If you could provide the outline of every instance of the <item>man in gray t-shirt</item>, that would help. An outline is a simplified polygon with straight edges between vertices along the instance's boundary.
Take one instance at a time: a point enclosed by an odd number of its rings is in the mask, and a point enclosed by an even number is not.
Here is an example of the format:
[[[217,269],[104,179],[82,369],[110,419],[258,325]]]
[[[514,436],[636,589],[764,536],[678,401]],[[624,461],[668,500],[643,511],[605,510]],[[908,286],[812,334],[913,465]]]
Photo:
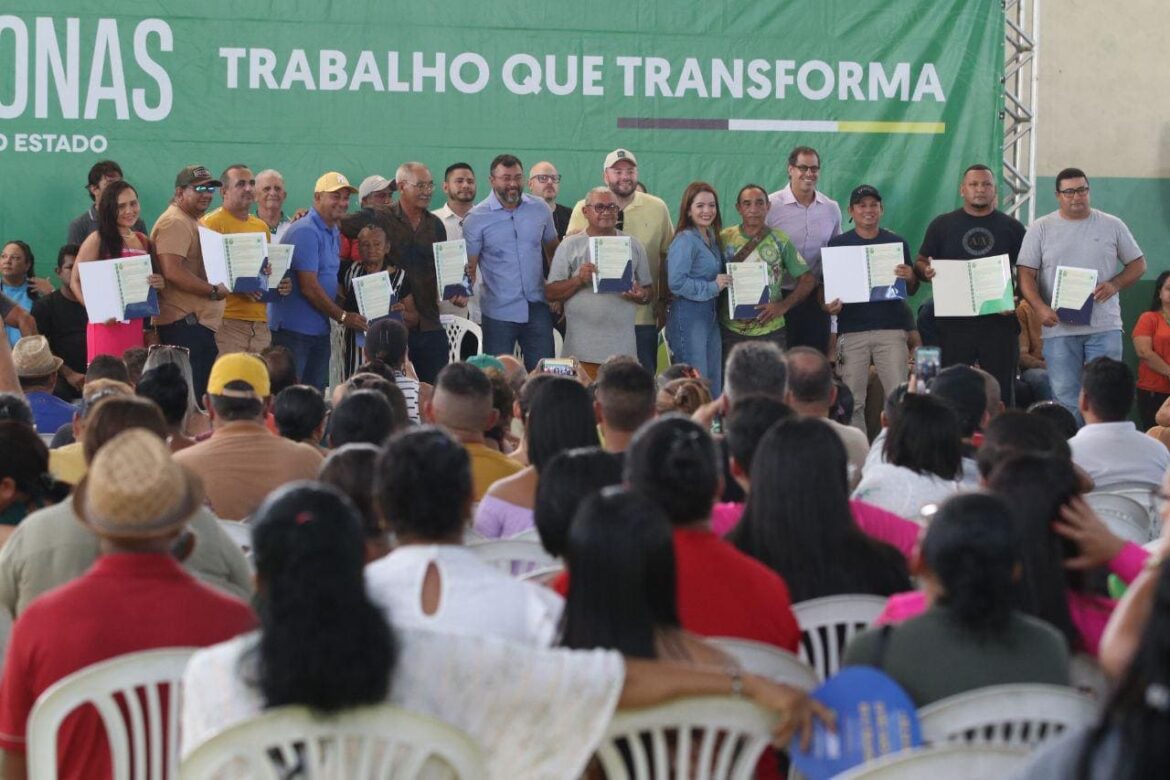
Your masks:
[[[1080,418],[1078,404],[1083,366],[1096,357],[1105,356],[1122,360],[1122,321],[1118,293],[1141,278],[1147,268],[1144,256],[1127,226],[1117,217],[1091,208],[1088,179],[1080,169],[1068,168],[1057,174],[1056,187],[1059,209],[1035,221],[1026,232],[1017,263],[1021,291],[1043,324],[1043,350],[1054,394],[1058,401]],[[1091,314],[1086,324],[1075,323],[1077,307],[1062,307],[1060,316],[1051,305],[1054,284],[1059,266],[1097,270],[1097,283],[1092,292]]]
[[[618,206],[612,192],[602,186],[588,192],[582,211],[588,224],[584,231],[565,238],[555,253],[547,279],[545,292],[548,302],[564,302],[567,334],[562,352],[586,364],[600,364],[613,355],[637,356],[635,333],[635,318],[638,306],[651,299],[651,277],[645,250],[636,238],[631,237],[631,280],[626,290],[594,292],[593,275],[596,268],[589,250],[590,238],[626,235],[616,230]]]

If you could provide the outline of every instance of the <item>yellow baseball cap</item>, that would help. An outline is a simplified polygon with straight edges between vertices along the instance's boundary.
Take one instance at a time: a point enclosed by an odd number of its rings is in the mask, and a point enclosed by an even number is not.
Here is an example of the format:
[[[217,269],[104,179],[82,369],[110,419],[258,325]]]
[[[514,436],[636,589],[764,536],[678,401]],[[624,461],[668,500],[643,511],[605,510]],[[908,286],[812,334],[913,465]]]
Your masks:
[[[270,395],[271,387],[267,366],[259,357],[246,353],[230,353],[218,357],[210,373],[207,388],[207,394],[235,398],[263,398]],[[239,381],[251,386],[251,390],[226,388],[227,384]]]
[[[327,172],[318,179],[315,186],[314,193],[330,192],[337,192],[343,190],[347,190],[353,193],[357,193],[358,189],[351,185],[343,174],[336,172]]]

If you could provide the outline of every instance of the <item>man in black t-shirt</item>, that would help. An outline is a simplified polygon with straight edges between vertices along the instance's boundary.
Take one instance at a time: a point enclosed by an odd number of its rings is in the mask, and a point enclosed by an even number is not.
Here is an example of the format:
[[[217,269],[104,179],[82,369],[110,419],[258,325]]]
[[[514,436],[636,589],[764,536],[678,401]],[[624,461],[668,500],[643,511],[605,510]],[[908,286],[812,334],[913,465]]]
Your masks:
[[[1013,271],[1026,229],[1019,221],[996,209],[996,179],[988,166],[976,164],[969,167],[964,173],[960,188],[963,206],[959,209],[936,217],[927,228],[916,262],[916,274],[927,283],[934,277],[931,259],[964,260],[1007,254]],[[1014,382],[1018,361],[1018,321],[1013,312],[966,317],[936,317],[934,321],[938,332],[943,367],[957,364],[978,365],[996,378],[1000,385],[1002,399],[1007,406],[1014,406]]]
[[[854,404],[851,424],[866,433],[865,412],[870,363],[874,365],[884,390],[887,394],[908,378],[908,341],[905,323],[907,308],[903,299],[896,299],[844,304],[837,300],[826,303],[827,311],[837,316],[837,341],[838,361],[842,380],[853,394]],[[850,195],[848,213],[856,228],[829,239],[827,247],[896,244],[901,246],[902,263],[896,267],[895,275],[905,283],[907,295],[917,291],[918,281],[910,264],[910,249],[904,238],[879,226],[883,211],[882,197],[876,188],[864,184],[855,188]]]
[[[38,298],[33,304],[31,313],[36,322],[38,332],[48,338],[51,352],[64,360],[53,393],[65,401],[74,401],[81,397],[79,388],[84,381],[87,364],[87,329],[88,319],[85,307],[76,299],[70,288],[70,280],[78,250],[78,245],[67,244],[58,251],[56,273],[61,282],[61,287],[48,295]]]

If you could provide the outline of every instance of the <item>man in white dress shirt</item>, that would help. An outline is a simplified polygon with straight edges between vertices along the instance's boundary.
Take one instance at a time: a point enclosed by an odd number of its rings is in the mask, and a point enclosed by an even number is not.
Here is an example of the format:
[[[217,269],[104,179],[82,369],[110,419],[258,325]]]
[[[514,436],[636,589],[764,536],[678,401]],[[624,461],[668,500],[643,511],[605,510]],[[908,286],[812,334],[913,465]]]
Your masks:
[[[1074,462],[1092,477],[1098,487],[1123,482],[1143,482],[1155,486],[1160,484],[1170,465],[1170,452],[1161,442],[1138,431],[1133,422],[1128,419],[1135,393],[1135,382],[1132,370],[1124,362],[1101,356],[1087,364],[1083,371],[1078,405],[1086,423],[1069,442]]]

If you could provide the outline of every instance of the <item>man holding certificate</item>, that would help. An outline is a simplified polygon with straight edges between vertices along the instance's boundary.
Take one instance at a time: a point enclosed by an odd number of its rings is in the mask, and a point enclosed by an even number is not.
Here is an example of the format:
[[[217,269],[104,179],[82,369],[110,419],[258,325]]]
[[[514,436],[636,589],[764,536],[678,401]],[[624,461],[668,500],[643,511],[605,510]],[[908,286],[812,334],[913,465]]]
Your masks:
[[[554,255],[545,288],[547,301],[564,303],[567,332],[562,354],[576,357],[591,379],[602,362],[615,355],[637,356],[635,325],[638,306],[650,302],[652,290],[650,270],[645,250],[640,241],[617,230],[616,225],[619,207],[612,192],[607,187],[596,187],[587,194],[582,211],[587,222],[586,230],[566,237]]]
[[[1020,222],[997,209],[996,182],[993,172],[986,165],[974,164],[964,172],[960,188],[963,207],[936,217],[928,226],[916,260],[916,272],[921,280],[931,282],[936,273],[931,259],[975,261],[1007,254],[1010,267],[1015,267],[1025,230]],[[1014,380],[1018,363],[1018,323],[1012,303],[1004,312],[969,316],[948,316],[939,311],[936,290],[935,313],[943,367],[957,364],[978,365],[999,381],[1003,401],[1009,407],[1014,404]]]
[[[267,322],[267,305],[260,300],[262,292],[231,292],[226,296],[223,320],[215,335],[218,353],[248,352],[258,354],[271,344],[271,336]],[[268,224],[248,212],[255,201],[255,176],[247,166],[235,165],[226,169],[221,176],[223,202],[221,207],[206,214],[200,221],[202,225],[220,234],[261,234],[267,239],[269,232]],[[285,291],[292,288],[286,284]]]
[[[884,211],[881,194],[876,188],[864,184],[855,188],[850,195],[848,212],[856,227],[831,239],[822,255],[826,294],[835,289],[834,276],[838,269],[833,251],[838,247],[874,247],[874,256],[865,258],[869,278],[864,286],[865,301],[844,303],[838,296],[827,303],[827,311],[837,316],[838,358],[842,379],[855,397],[851,424],[863,432],[867,431],[865,415],[870,366],[872,361],[885,393],[890,393],[907,378],[909,357],[905,323],[907,315],[905,297],[917,291],[918,283],[913,272],[909,247],[904,238],[881,227],[880,222]],[[889,293],[879,300],[874,300],[871,292],[881,283]]]
[[[765,223],[771,206],[767,193],[761,185],[749,184],[740,189],[735,206],[741,217],[741,224],[721,230],[723,252],[732,281],[728,288],[728,305],[720,308],[721,334],[723,355],[728,355],[736,343],[759,339],[773,341],[782,349],[786,348],[785,313],[808,297],[816,287],[816,279],[786,233]],[[796,286],[787,297],[783,297],[782,284],[785,276],[798,280]]]
[[[1118,293],[1141,278],[1147,268],[1144,256],[1128,227],[1117,217],[1091,208],[1089,182],[1083,170],[1067,167],[1056,176],[1058,210],[1036,220],[1029,228],[1019,256],[1020,288],[1043,324],[1043,350],[1055,399],[1079,417],[1078,402],[1083,367],[1097,357],[1122,358],[1122,319]]]

